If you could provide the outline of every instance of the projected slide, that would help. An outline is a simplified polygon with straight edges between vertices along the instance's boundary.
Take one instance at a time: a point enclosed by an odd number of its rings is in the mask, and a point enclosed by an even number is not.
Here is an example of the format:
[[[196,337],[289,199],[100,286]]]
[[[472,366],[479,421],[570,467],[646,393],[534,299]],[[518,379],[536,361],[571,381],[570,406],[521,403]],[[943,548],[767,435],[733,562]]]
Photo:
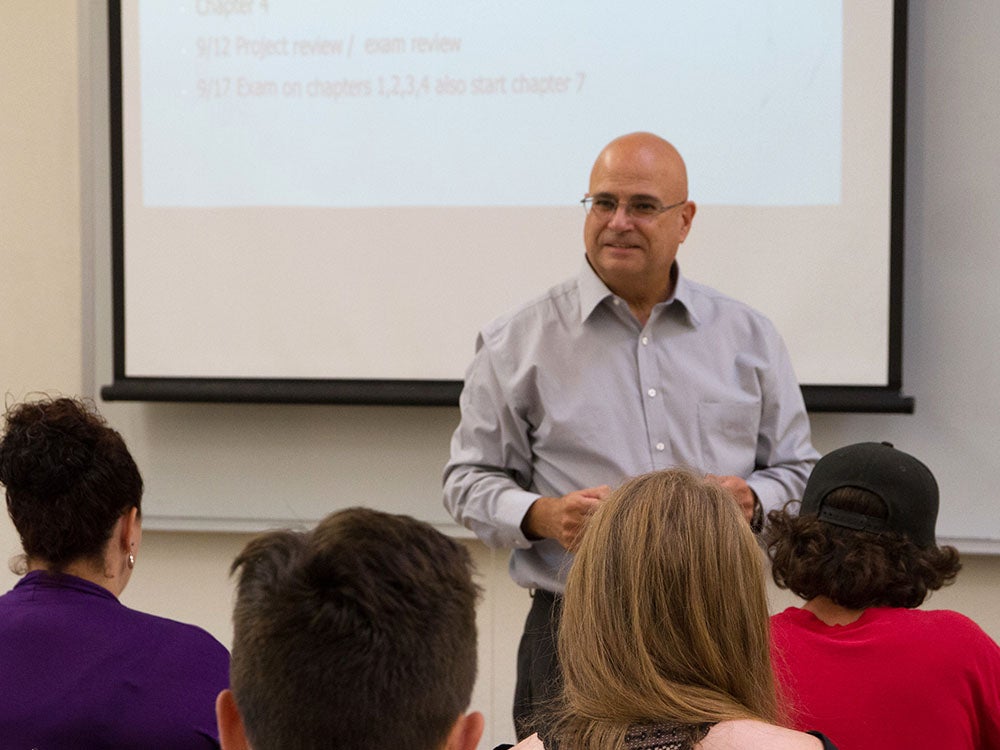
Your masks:
[[[570,3],[517,0],[493,3],[446,0],[424,3],[275,0],[178,0],[140,3],[143,201],[149,206],[562,206],[579,192],[577,170],[609,136],[634,128],[669,133],[698,167],[698,194],[702,202],[747,205],[827,205],[841,202],[842,11],[840,2],[788,0],[697,3],[657,2],[615,6],[589,0]]]
[[[133,0],[121,3],[121,67],[113,72],[120,93],[121,257],[117,303],[116,380],[224,380],[213,392],[225,395],[232,379],[260,380],[291,387],[302,381],[458,383],[473,355],[477,331],[488,322],[579,271],[584,261],[582,199],[594,159],[608,140],[635,130],[655,131],[675,144],[686,159],[696,218],[677,258],[685,275],[746,302],[770,317],[784,336],[802,384],[886,387],[890,374],[894,2],[890,0],[739,0],[634,2],[401,2],[309,0]]]

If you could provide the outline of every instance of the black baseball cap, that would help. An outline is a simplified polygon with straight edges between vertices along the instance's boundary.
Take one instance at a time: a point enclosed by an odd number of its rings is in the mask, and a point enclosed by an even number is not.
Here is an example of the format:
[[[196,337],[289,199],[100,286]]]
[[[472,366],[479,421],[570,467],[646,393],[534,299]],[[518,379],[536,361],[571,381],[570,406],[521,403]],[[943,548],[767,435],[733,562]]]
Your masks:
[[[833,525],[872,532],[893,531],[906,535],[920,547],[935,545],[935,528],[939,505],[939,490],[933,474],[921,461],[886,442],[867,442],[847,446],[828,453],[817,462],[807,482],[801,504],[800,515],[815,514],[820,520]],[[884,519],[824,506],[824,500],[832,491],[845,487],[860,488],[873,493],[884,501],[889,515]]]

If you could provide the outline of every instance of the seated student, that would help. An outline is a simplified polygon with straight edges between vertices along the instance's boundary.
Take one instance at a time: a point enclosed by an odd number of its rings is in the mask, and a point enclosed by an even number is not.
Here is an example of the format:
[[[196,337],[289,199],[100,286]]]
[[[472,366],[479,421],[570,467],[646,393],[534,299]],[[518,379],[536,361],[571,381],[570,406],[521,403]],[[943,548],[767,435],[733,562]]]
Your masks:
[[[25,549],[20,566],[25,574],[11,591],[0,597],[0,746],[6,748],[137,748],[175,750],[218,748],[214,709],[215,696],[228,685],[229,658],[225,648],[202,629],[126,608],[118,599],[129,580],[140,547],[142,479],[122,437],[81,401],[59,397],[15,405],[6,413],[6,428],[0,444],[0,483],[5,485],[8,511]]]
[[[762,554],[750,528],[727,489],[680,469],[645,474],[626,483],[601,505],[591,519],[568,575],[557,645],[564,675],[563,695],[551,729],[544,732],[544,744],[570,750],[691,750],[751,749],[768,750],[818,750],[830,746],[822,738],[778,726],[780,714],[769,655],[768,620]],[[538,747],[538,738],[531,738],[521,748]]]
[[[330,514],[311,532],[275,531],[250,542],[231,566],[238,575],[231,676],[232,688],[218,695],[217,712],[223,750],[339,750],[390,748],[405,750],[473,750],[485,726],[481,713],[466,713],[476,674],[476,636],[475,605],[479,590],[472,580],[470,557],[465,547],[417,519],[360,508],[354,508]]]
[[[916,610],[929,593],[954,580],[960,566],[955,548],[936,546],[935,527],[939,504],[938,487],[930,470],[922,462],[886,443],[862,443],[835,450],[820,460],[809,478],[797,517],[789,508],[769,514],[768,548],[775,582],[807,600],[801,608],[790,608],[772,618],[773,655],[777,675],[798,726],[818,726],[844,748],[937,748],[953,750],[1000,748],[1000,649],[975,623],[957,612]]]

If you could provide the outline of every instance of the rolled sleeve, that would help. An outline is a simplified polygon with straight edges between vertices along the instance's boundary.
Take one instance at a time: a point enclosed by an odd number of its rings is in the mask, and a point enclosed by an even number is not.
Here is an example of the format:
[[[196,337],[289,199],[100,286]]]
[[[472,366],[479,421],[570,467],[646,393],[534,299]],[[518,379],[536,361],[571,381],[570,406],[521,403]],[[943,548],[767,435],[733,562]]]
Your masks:
[[[533,543],[521,532],[521,523],[530,506],[541,495],[527,490],[532,478],[532,457],[527,423],[518,416],[502,386],[490,352],[480,337],[475,358],[467,374],[460,401],[461,421],[452,438],[450,459],[444,470],[444,505],[456,521],[473,532],[486,544],[495,548],[527,548]]]
[[[789,500],[801,498],[806,481],[819,455],[811,445],[810,426],[801,391],[785,345],[775,330],[770,343],[772,365],[762,379],[762,409],[756,460],[757,468],[746,481],[760,500],[765,513],[781,506]]]

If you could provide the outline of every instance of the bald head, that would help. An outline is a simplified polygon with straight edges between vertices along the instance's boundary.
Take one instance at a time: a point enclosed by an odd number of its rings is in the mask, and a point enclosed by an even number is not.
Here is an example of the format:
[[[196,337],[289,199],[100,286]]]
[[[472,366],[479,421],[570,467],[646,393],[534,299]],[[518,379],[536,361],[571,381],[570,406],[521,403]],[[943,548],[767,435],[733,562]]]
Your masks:
[[[637,132],[618,137],[612,141],[601,151],[592,169],[590,179],[590,190],[594,192],[595,180],[599,181],[605,174],[639,175],[656,181],[665,192],[679,200],[687,198],[688,190],[686,166],[680,154],[672,144],[657,135],[646,132]]]

